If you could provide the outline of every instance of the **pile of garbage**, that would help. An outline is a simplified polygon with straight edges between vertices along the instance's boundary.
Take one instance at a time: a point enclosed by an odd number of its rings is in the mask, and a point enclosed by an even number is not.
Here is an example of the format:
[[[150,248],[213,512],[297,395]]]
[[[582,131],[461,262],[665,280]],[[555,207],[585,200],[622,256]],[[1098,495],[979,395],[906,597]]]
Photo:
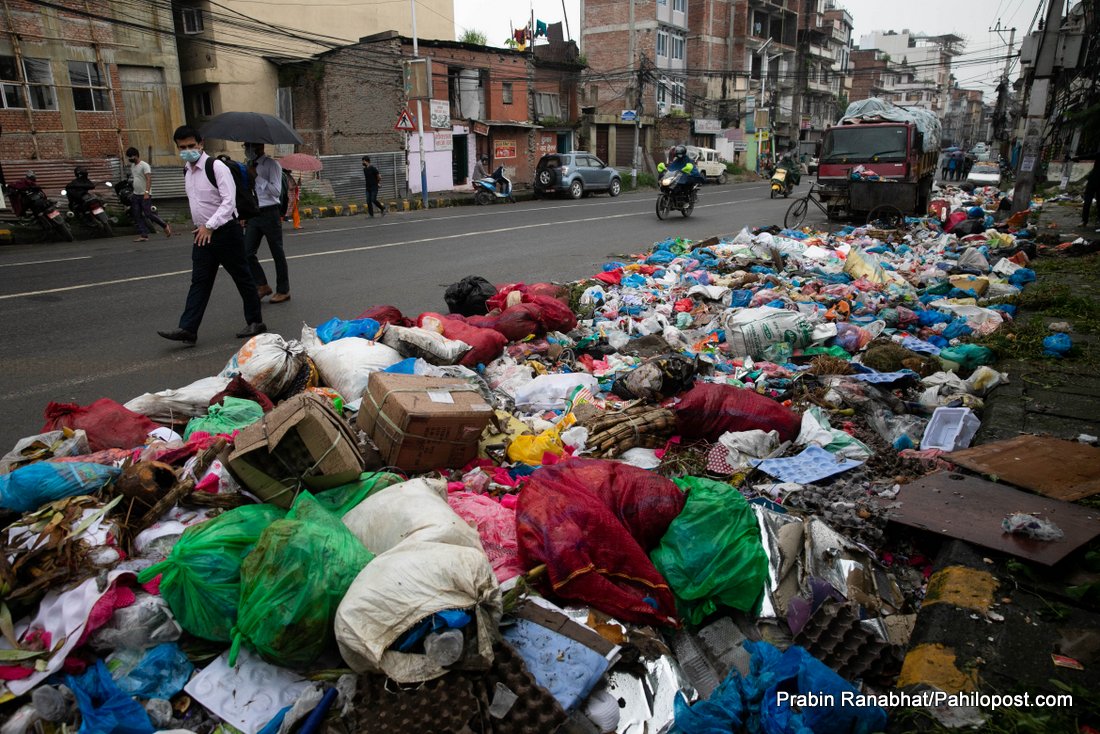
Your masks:
[[[494,284],[473,275],[446,288],[447,311],[407,316],[386,304],[304,328],[296,340],[268,333],[250,339],[215,376],[120,403],[49,404],[41,434],[24,438],[0,460],[0,702],[4,734],[79,725],[82,732],[310,731],[337,719],[364,731],[657,731],[673,723],[681,731],[878,731],[888,715],[878,706],[777,703],[776,692],[853,693],[892,687],[928,572],[927,561],[885,552],[884,516],[877,502],[942,464],[941,454],[969,444],[987,394],[1008,377],[992,369],[993,353],[974,342],[1013,321],[1013,297],[1032,279],[1026,231],[990,228],[999,196],[955,191],[936,201],[944,216],[909,220],[897,231],[847,227],[831,232],[760,229],[700,242],[672,238],[577,283]],[[964,236],[944,229],[961,212],[984,229]]]

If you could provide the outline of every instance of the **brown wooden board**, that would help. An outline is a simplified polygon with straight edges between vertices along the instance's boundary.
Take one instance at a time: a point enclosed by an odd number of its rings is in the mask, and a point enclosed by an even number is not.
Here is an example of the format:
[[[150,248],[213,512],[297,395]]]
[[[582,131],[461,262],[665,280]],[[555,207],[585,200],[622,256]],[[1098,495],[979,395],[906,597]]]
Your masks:
[[[1052,498],[1073,501],[1100,493],[1100,449],[1081,443],[1043,436],[1022,435],[1011,439],[991,443],[947,454],[944,458],[958,465]]]
[[[1024,492],[976,477],[946,472],[938,472],[901,487],[896,504],[889,514],[890,521],[959,539],[993,550],[1028,559],[1044,565],[1052,566],[1100,533],[1100,511]],[[1064,532],[1064,538],[1054,541],[1039,541],[1004,532],[1000,524],[1006,516],[1017,512],[1033,514],[1055,523]]]

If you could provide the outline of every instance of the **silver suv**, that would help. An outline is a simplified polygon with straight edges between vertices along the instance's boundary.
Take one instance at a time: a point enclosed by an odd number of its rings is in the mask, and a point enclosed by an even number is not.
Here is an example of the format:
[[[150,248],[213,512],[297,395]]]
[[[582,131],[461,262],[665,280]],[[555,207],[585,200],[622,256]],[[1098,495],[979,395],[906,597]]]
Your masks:
[[[544,155],[536,167],[534,187],[535,195],[566,192],[575,200],[593,191],[606,191],[613,197],[621,194],[622,184],[620,174],[616,169],[607,165],[594,155],[583,151],[575,151],[568,153],[559,153]]]

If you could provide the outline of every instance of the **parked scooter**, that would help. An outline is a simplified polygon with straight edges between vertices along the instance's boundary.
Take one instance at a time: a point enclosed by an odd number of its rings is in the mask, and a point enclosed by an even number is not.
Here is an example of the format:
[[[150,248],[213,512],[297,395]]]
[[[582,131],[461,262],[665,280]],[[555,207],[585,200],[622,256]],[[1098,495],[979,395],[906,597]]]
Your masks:
[[[113,232],[109,216],[106,212],[103,199],[94,192],[95,185],[88,177],[87,170],[79,166],[75,171],[76,176],[60,194],[67,196],[69,209],[68,217],[77,221],[89,228],[97,231],[102,237],[113,237]],[[114,186],[109,182],[104,183],[109,189]]]
[[[670,215],[671,211],[677,210],[686,218],[690,216],[694,209],[698,199],[698,193],[703,179],[680,170],[663,170],[661,174],[659,185],[660,192],[656,206],[656,213],[659,219],[664,219]]]
[[[23,224],[37,223],[51,239],[56,239],[72,243],[74,238],[65,218],[57,208],[56,204],[48,198],[43,190],[38,185],[34,172],[28,172],[24,178],[3,186],[4,193],[10,201],[13,212]]]
[[[515,204],[515,200],[512,194],[512,183],[504,174],[503,166],[499,166],[489,177],[475,180],[471,183],[475,193],[475,202],[479,205],[485,205],[502,200]]]

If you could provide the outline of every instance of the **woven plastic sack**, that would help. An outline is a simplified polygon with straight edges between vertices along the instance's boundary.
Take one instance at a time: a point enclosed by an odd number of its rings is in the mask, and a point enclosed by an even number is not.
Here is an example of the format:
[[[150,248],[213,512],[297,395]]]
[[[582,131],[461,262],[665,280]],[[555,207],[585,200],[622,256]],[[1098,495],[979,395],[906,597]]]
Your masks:
[[[403,316],[399,309],[390,305],[378,305],[367,309],[360,314],[356,319],[372,319],[381,324],[391,324],[401,326],[412,326],[413,322]]]
[[[671,524],[651,558],[658,571],[664,576],[675,595],[681,615],[688,622],[696,624],[723,607],[752,613],[762,597],[768,578],[768,561],[762,545],[755,513],[741,494],[728,483],[697,477],[686,477],[674,480],[679,488],[687,492],[687,500],[683,510]]]
[[[252,400],[230,397],[225,397],[221,404],[210,405],[206,416],[191,418],[182,437],[186,440],[195,432],[203,432],[215,435],[223,434],[229,435],[261,419],[265,412],[260,404]]]
[[[800,433],[801,421],[799,416],[777,402],[748,389],[710,383],[699,383],[674,407],[681,435],[686,438],[716,441],[723,433],[747,431],[757,429],[767,432],[773,430],[778,432],[782,441],[793,440]]]
[[[46,421],[41,431],[45,432],[67,428],[84,430],[87,436],[90,450],[94,452],[112,448],[130,449],[144,444],[149,433],[159,426],[144,415],[139,415],[113,400],[102,398],[85,407],[72,403],[49,403],[44,414]]]
[[[241,570],[241,592],[237,623],[232,632],[233,638],[228,663],[234,666],[243,643],[271,662],[288,667],[306,667],[334,643],[333,623],[338,606],[357,575],[374,557],[344,525],[339,518],[327,510],[309,493],[301,493],[286,518],[273,522],[261,535],[256,547],[246,557]]]
[[[437,313],[425,312],[417,320],[419,326],[442,333],[446,338],[461,341],[471,346],[471,350],[460,359],[458,364],[475,369],[478,364],[488,364],[501,355],[507,343],[507,339],[495,330],[471,325],[460,319],[447,317]]]
[[[254,387],[268,396],[278,396],[289,386],[305,363],[306,355],[304,346],[297,340],[286,341],[279,334],[266,333],[250,338],[230,360],[219,376],[231,378],[240,374]]]
[[[44,504],[68,497],[94,493],[120,474],[120,468],[87,462],[44,462],[40,461],[19,468],[8,474],[0,475],[0,508],[22,512],[32,511]]]
[[[286,511],[272,505],[259,504],[240,507],[224,513],[213,519],[186,529],[166,560],[139,573],[139,581],[145,584],[161,574],[160,591],[181,626],[191,634],[205,639],[224,642],[230,641],[232,628],[236,621],[241,587],[241,566],[244,558],[254,547],[263,531],[274,522],[284,517]]]

